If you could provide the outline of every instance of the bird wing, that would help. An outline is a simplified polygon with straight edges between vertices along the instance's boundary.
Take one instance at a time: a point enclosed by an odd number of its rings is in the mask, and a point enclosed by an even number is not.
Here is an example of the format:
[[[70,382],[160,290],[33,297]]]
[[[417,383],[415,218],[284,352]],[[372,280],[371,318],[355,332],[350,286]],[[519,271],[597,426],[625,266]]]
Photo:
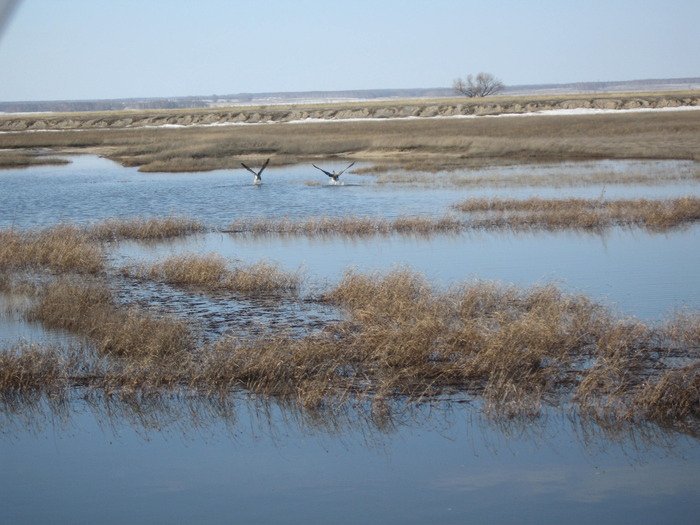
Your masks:
[[[258,171],[258,176],[260,176],[267,166],[270,160],[270,158],[268,158],[260,169],[259,173]]]
[[[320,168],[314,164],[312,164],[312,166],[321,171],[330,177],[334,177],[334,174],[331,173],[321,168]]]
[[[258,173],[257,173],[245,164],[241,162],[241,165],[247,170],[252,173],[256,176],[258,176]]]
[[[355,164],[355,161],[348,166],[336,175],[339,176],[350,168]]]

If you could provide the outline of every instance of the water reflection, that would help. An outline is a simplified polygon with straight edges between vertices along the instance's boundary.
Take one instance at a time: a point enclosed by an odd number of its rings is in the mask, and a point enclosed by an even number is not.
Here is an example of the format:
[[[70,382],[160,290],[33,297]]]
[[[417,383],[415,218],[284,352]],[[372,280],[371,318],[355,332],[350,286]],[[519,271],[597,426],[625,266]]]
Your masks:
[[[103,391],[77,388],[71,391],[54,392],[50,395],[6,393],[0,397],[0,433],[11,440],[22,433],[40,436],[48,433],[71,435],[87,424],[96,424],[108,439],[116,438],[128,431],[146,442],[164,434],[185,439],[225,439],[242,442],[263,439],[284,448],[290,432],[324,441],[341,443],[348,447],[390,454],[395,441],[401,441],[407,431],[441,436],[447,441],[462,440],[465,424],[470,438],[462,444],[473,447],[472,454],[487,448],[493,456],[505,452],[515,443],[527,443],[535,447],[556,447],[563,441],[575,442],[592,457],[607,453],[623,454],[630,462],[643,464],[653,455],[675,455],[689,447],[694,447],[700,434],[693,430],[687,432],[654,423],[603,419],[565,407],[547,408],[537,416],[498,417],[484,411],[479,399],[463,395],[417,402],[398,398],[383,401],[382,405],[358,398],[356,402],[305,407],[292,400],[251,394],[245,390],[205,396],[195,391],[147,392],[111,394]]]
[[[605,161],[559,165],[536,165],[480,170],[466,175],[478,177],[480,171],[497,171],[497,179],[509,180],[515,177],[554,176],[554,183],[542,186],[514,188],[510,185],[443,186],[439,182],[441,175],[436,175],[436,183],[429,186],[405,184],[378,184],[375,177],[345,172],[343,185],[327,185],[327,177],[309,165],[267,168],[265,183],[253,186],[245,169],[183,174],[161,173],[142,174],[135,168],[124,168],[106,159],[90,156],[71,157],[72,164],[65,166],[47,166],[0,171],[0,227],[42,227],[64,221],[81,223],[116,217],[161,216],[171,213],[187,215],[216,227],[225,228],[233,219],[241,217],[290,217],[364,215],[392,218],[409,215],[429,215],[442,216],[451,204],[468,197],[494,196],[527,197],[573,196],[598,198],[603,190],[607,197],[667,197],[698,192],[698,178],[683,178],[684,173],[697,171],[697,164],[690,161]],[[660,177],[646,184],[611,185],[587,179],[587,173],[615,172],[670,173],[677,177]],[[570,174],[578,184],[556,188],[556,173]]]
[[[202,523],[355,523],[360,522],[407,523],[519,522],[523,521],[588,523],[592,517],[601,523],[640,521],[692,523],[698,509],[697,466],[700,456],[696,442],[659,430],[627,426],[611,435],[578,428],[579,421],[555,412],[548,415],[547,425],[526,420],[489,420],[468,403],[406,405],[395,409],[393,418],[376,420],[366,408],[343,413],[303,413],[283,403],[237,395],[230,398],[201,399],[186,396],[135,398],[121,402],[84,392],[73,401],[47,398],[27,409],[2,412],[3,469],[0,473],[2,514],[11,522],[75,523],[75,506],[89,499],[90,504],[80,516],[105,523],[197,522]],[[28,506],[39,494],[40,502]]]
[[[697,436],[687,429],[613,421],[551,409],[538,419],[488,418],[474,400],[465,398],[410,404],[397,400],[389,406],[361,402],[306,411],[293,403],[236,392],[222,398],[185,393],[111,397],[101,392],[78,388],[63,394],[22,398],[6,394],[0,402],[0,508],[7,523],[232,523],[444,523],[489,522],[589,523],[654,522],[694,523],[700,510],[697,474],[700,457]],[[157,283],[136,285],[116,272],[118,266],[184,252],[217,252],[228,258],[246,261],[273,260],[290,270],[302,268],[311,277],[307,294],[338,280],[347,267],[371,270],[406,264],[445,285],[469,279],[491,279],[523,285],[556,280],[597,300],[613,302],[622,313],[659,321],[671,308],[699,308],[700,284],[696,274],[700,230],[697,226],[664,234],[614,229],[602,236],[573,233],[480,233],[422,238],[396,237],[362,240],[247,237],[217,233],[157,244],[121,243],[110,248],[110,278],[122,301],[148,307],[162,305],[200,320],[213,339],[234,328],[247,332],[288,324],[303,334],[332,321],[337,312],[303,300],[277,301],[195,293]],[[316,185],[320,174],[309,166],[267,169],[264,183],[256,188],[244,169],[198,174],[143,174],[96,157],[77,157],[71,166],[0,171],[0,228],[42,228],[60,221],[83,223],[115,217],[185,214],[221,229],[238,217],[299,217],[344,214],[395,217],[414,214],[442,216],[450,205],[469,196],[589,196],[660,197],[699,192],[697,183],[680,180],[658,186],[645,185],[517,188],[380,185],[374,177],[345,173],[345,186]],[[26,322],[19,313],[23,305],[0,306],[0,342],[11,344],[18,339],[47,342],[62,341],[63,335]],[[587,165],[523,168],[527,173],[569,170],[641,169],[645,170],[698,169],[693,163],[591,163]],[[503,167],[506,177],[520,175]]]
[[[555,281],[568,290],[585,293],[618,309],[621,313],[651,320],[661,319],[673,309],[683,308],[700,309],[700,281],[694,277],[694,262],[700,255],[700,226],[696,226],[663,234],[617,229],[601,235],[575,232],[489,233],[478,232],[456,235],[439,235],[426,239],[398,236],[358,239],[279,237],[257,237],[218,233],[195,236],[162,245],[127,243],[121,245],[114,255],[121,264],[137,261],[148,261],[164,256],[191,252],[204,253],[215,252],[232,260],[272,260],[291,272],[302,268],[312,283],[336,283],[349,267],[363,271],[384,271],[398,265],[410,266],[436,282],[446,284],[477,279],[493,280],[525,286]]]

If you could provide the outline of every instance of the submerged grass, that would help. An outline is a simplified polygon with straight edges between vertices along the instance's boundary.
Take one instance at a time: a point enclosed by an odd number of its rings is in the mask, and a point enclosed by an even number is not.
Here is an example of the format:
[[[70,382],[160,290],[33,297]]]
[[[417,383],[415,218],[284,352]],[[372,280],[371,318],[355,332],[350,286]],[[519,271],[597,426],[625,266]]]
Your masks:
[[[337,310],[341,318],[311,333],[276,328],[265,330],[255,340],[246,332],[235,332],[206,345],[194,325],[172,315],[121,304],[110,288],[102,243],[106,240],[155,237],[108,221],[96,227],[61,225],[41,231],[0,230],[0,291],[25,295],[28,303],[20,309],[30,320],[78,334],[90,342],[90,352],[23,346],[0,352],[0,385],[3,395],[41,395],[78,386],[136,395],[172,388],[187,388],[209,397],[240,388],[312,408],[346,406],[361,399],[382,412],[388,399],[424,400],[459,394],[481,397],[488,412],[507,419],[516,415],[537,415],[545,404],[565,404],[601,420],[650,421],[681,426],[700,432],[700,315],[683,311],[659,326],[616,317],[606,307],[580,295],[566,294],[552,284],[523,288],[485,282],[464,283],[442,290],[411,269],[399,268],[386,273],[364,274],[349,270],[337,285],[309,299]],[[660,201],[636,200],[471,199],[458,205],[461,211],[479,216],[472,221],[408,217],[391,220],[372,218],[237,221],[231,229],[256,233],[279,232],[298,235],[365,235],[456,231],[467,228],[595,228],[632,225],[658,229],[700,220],[700,199],[687,197]],[[140,278],[254,296],[288,293],[297,301],[301,283],[299,272],[286,272],[267,261],[249,265],[230,262],[216,254],[183,254],[147,266],[123,269],[120,278]],[[38,271],[49,268],[38,286],[9,275],[23,270]],[[179,232],[192,230],[186,220]]]
[[[657,406],[657,402],[644,393],[644,385],[657,384],[658,368],[668,366],[658,357],[662,341],[668,341],[666,330],[617,319],[604,307],[578,295],[568,295],[552,285],[523,289],[491,283],[468,283],[446,291],[435,290],[421,275],[401,268],[384,275],[347,274],[340,284],[326,294],[323,299],[347,311],[347,319],[302,339],[275,334],[248,343],[227,338],[214,345],[198,380],[212,389],[241,385],[260,394],[289,396],[306,406],[342,403],[356,395],[367,396],[375,402],[400,395],[418,400],[461,390],[485,397],[487,410],[505,417],[538,413],[542,405],[575,400],[580,410],[614,410],[617,418],[630,419],[643,414],[659,419],[663,414],[651,411],[646,405]],[[700,349],[697,337],[685,347],[666,346],[664,351],[679,351],[691,355]],[[688,395],[694,404],[700,400],[696,391]],[[698,418],[698,404],[694,405],[692,417]],[[684,369],[670,369],[685,377]]]

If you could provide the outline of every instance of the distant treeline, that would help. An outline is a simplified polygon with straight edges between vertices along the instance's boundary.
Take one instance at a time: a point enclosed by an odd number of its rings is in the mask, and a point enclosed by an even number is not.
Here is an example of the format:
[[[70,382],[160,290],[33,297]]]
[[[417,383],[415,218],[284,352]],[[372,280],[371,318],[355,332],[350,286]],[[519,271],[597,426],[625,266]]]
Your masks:
[[[415,88],[413,89],[392,89],[253,93],[244,93],[220,95],[132,99],[0,102],[0,113],[51,112],[64,112],[201,108],[243,104],[291,104],[302,101],[307,102],[314,100],[321,102],[328,100],[367,100],[393,98],[436,98],[457,96],[452,88]],[[601,82],[586,82],[563,84],[519,85],[506,85],[504,92],[512,94],[597,93],[604,92],[700,90],[700,78],[680,78],[678,79],[655,79]]]
[[[0,102],[0,112],[9,113],[42,112],[67,112],[100,111],[161,109],[179,109],[203,107],[208,107],[210,102],[200,97],[183,97],[181,98],[126,99],[102,100],[56,101],[8,102]]]

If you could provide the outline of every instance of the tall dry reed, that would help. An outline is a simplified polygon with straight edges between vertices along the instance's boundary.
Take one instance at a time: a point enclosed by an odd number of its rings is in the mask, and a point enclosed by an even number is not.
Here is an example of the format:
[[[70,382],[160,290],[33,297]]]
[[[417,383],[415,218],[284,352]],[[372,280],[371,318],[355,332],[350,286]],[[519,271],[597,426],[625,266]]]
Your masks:
[[[0,230],[0,267],[11,269],[46,267],[59,272],[72,272],[97,273],[103,270],[105,265],[103,248],[97,243],[93,242],[89,235],[79,227],[68,224],[60,224],[53,227],[37,231]]]

